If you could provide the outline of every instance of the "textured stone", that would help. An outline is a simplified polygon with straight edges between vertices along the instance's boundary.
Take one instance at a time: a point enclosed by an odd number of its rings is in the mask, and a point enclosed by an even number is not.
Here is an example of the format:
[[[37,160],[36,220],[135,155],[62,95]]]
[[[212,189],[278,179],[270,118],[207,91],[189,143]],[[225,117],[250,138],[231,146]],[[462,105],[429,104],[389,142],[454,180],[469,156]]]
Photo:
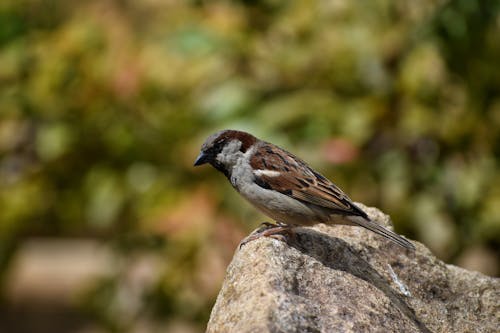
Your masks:
[[[417,251],[412,253],[370,232],[358,227],[318,225],[310,228],[296,228],[296,238],[290,238],[287,243],[272,238],[261,238],[247,244],[237,251],[227,270],[227,275],[212,311],[207,328],[207,332],[500,332],[500,280],[446,264],[434,257],[428,249],[417,243]],[[365,209],[371,218],[382,224],[390,226],[390,218],[378,210],[361,206]]]

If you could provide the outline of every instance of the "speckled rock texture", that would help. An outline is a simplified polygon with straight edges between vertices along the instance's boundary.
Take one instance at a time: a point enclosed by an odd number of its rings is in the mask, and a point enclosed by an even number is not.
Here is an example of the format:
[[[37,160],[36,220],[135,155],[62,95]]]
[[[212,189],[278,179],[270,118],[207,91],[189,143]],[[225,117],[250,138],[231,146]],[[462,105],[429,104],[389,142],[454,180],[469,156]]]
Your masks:
[[[297,228],[295,237],[286,242],[269,238],[261,238],[245,245],[236,251],[213,309],[206,332],[424,332],[500,332],[500,280],[446,264],[435,258],[429,250],[416,242],[417,251],[413,253],[359,227],[318,225],[310,228]],[[391,225],[389,217],[378,210],[361,205],[373,220],[385,225]]]

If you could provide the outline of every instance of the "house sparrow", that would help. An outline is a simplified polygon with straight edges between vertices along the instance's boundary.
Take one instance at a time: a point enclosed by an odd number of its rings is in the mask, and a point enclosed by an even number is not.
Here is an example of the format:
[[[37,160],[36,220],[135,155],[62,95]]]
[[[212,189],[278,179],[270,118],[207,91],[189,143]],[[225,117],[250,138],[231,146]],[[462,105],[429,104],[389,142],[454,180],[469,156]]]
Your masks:
[[[336,185],[314,170],[299,158],[277,146],[259,139],[248,133],[234,130],[223,130],[209,136],[201,147],[201,151],[193,166],[198,166],[208,163],[225,175],[237,191],[246,199],[266,215],[277,221],[277,225],[267,224],[266,230],[252,240],[261,236],[272,236],[297,226],[309,226],[319,223],[353,225],[360,226],[387,238],[405,248],[415,250],[414,245],[399,235],[370,220],[366,213],[352,202],[350,198],[340,189]]]

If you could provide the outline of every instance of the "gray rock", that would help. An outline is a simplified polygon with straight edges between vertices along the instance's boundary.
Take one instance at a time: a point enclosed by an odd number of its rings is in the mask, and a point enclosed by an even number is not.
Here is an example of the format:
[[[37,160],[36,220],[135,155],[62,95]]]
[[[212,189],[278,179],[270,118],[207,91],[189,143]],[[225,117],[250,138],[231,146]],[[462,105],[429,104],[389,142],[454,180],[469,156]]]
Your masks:
[[[264,237],[251,242],[236,251],[213,309],[206,332],[437,332],[500,332],[500,280],[443,263],[421,244],[416,243],[417,251],[412,253],[381,237],[358,227],[318,225],[310,228],[297,228],[295,237],[286,242]],[[371,218],[382,224],[390,226],[390,218],[378,210],[361,205]]]

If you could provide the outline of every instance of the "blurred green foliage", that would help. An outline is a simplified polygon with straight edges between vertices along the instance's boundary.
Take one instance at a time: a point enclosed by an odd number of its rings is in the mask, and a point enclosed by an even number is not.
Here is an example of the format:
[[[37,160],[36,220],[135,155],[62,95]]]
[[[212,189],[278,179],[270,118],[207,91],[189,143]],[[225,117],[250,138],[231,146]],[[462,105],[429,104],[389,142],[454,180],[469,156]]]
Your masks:
[[[239,239],[263,218],[239,198],[221,176],[209,168],[193,170],[192,163],[205,136],[221,128],[244,129],[295,152],[340,185],[354,200],[377,206],[392,216],[398,231],[425,243],[446,261],[455,262],[470,249],[480,247],[499,255],[500,237],[500,18],[498,1],[455,0],[447,1],[156,1],[117,1],[3,0],[0,8],[0,262],[3,272],[21,239],[34,235],[97,237],[112,242],[123,261],[115,275],[84,296],[84,303],[108,329],[123,331],[145,316],[151,320],[186,321],[203,328],[226,266]],[[139,298],[137,308],[124,310],[117,304],[123,280],[139,252],[162,263]]]

